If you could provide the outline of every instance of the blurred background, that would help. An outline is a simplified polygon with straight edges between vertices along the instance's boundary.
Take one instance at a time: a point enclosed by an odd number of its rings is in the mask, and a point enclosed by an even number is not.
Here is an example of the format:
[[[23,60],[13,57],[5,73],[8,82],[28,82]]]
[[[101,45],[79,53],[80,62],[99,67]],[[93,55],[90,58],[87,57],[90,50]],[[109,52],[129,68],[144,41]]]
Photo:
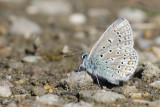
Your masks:
[[[18,88],[11,89],[14,94],[25,93],[31,93],[32,86],[42,86],[47,83],[55,87],[58,80],[64,77],[67,73],[77,69],[81,61],[80,56],[81,52],[89,52],[92,47],[99,38],[103,33],[113,22],[119,18],[123,17],[127,19],[130,23],[133,30],[133,34],[135,43],[135,47],[138,52],[140,57],[139,64],[140,65],[145,62],[149,61],[153,63],[159,67],[160,65],[159,61],[160,57],[160,0],[92,0],[0,0],[0,63],[2,63],[0,78],[7,79],[13,83],[16,88],[19,84],[24,88],[24,92]],[[18,82],[23,79],[23,84]],[[4,98],[0,98],[3,103]],[[33,97],[31,94],[28,99]],[[6,65],[10,68],[7,68],[3,65]],[[14,99],[18,102],[20,100]]]

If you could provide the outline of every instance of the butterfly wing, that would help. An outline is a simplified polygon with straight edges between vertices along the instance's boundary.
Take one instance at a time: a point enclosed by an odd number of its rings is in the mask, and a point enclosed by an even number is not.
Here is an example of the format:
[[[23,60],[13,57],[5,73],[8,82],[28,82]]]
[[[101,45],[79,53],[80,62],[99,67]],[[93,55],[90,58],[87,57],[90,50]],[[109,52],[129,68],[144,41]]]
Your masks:
[[[93,65],[95,65],[96,70],[93,72],[97,75],[106,79],[110,82],[114,84],[118,84],[120,80],[124,81],[129,79],[130,77],[134,72],[138,63],[138,55],[136,51],[133,47],[134,43],[132,34],[132,30],[127,20],[123,18],[120,18],[111,25],[104,33],[96,43],[91,51],[89,56],[88,59]]]

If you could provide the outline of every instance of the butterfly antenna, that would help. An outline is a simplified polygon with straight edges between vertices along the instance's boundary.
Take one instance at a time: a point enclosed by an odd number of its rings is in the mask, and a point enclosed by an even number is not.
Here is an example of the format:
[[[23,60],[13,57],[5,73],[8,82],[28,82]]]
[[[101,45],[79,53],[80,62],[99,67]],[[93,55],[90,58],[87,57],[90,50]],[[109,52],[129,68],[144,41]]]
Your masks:
[[[81,52],[77,50],[71,49],[67,49],[71,51],[71,54],[76,53],[80,55],[81,55]]]

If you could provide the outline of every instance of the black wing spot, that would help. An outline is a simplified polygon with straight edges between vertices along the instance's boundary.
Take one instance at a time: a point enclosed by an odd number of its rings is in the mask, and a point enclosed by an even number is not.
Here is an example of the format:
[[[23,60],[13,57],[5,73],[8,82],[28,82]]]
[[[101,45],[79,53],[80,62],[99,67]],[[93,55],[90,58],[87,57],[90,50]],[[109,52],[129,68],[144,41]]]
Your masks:
[[[121,64],[124,64],[122,61]]]
[[[120,64],[118,67],[119,68],[121,68]]]
[[[120,38],[119,41],[120,42],[121,42]]]
[[[109,63],[107,61],[104,63]]]
[[[117,52],[118,56],[120,53],[121,52]]]
[[[103,57],[103,53],[102,55],[99,56]]]
[[[118,31],[117,34],[120,34]]]
[[[115,32],[116,32],[115,28],[114,31]]]
[[[111,43],[113,42],[109,39],[108,38],[109,43]]]
[[[109,50],[110,54],[112,51],[113,50]]]
[[[103,48],[105,48],[104,46]]]
[[[118,36],[121,37],[121,35]]]
[[[120,73],[120,71],[117,72]]]

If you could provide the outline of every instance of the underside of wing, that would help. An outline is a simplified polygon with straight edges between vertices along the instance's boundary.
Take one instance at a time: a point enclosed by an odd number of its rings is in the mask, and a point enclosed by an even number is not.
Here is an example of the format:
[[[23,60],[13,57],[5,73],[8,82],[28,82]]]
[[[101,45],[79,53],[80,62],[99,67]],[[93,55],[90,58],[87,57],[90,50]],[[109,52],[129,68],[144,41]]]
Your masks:
[[[114,22],[104,33],[94,46],[88,58],[89,61],[95,66],[96,70],[95,69],[95,74],[106,79],[110,82],[114,84],[118,84],[120,80],[121,81],[125,81],[129,79],[130,77],[134,72],[137,66],[139,57],[136,51],[133,47],[134,43],[132,35],[132,30],[127,20],[123,18],[121,18]]]
[[[108,49],[108,48],[113,46],[114,48],[116,44],[118,46],[119,44],[119,47],[133,47],[134,44],[132,34],[132,30],[129,23],[126,19],[122,18],[121,18],[119,19],[112,24],[103,34],[93,47],[91,51],[90,50],[89,58],[93,56],[92,55],[103,49]]]

